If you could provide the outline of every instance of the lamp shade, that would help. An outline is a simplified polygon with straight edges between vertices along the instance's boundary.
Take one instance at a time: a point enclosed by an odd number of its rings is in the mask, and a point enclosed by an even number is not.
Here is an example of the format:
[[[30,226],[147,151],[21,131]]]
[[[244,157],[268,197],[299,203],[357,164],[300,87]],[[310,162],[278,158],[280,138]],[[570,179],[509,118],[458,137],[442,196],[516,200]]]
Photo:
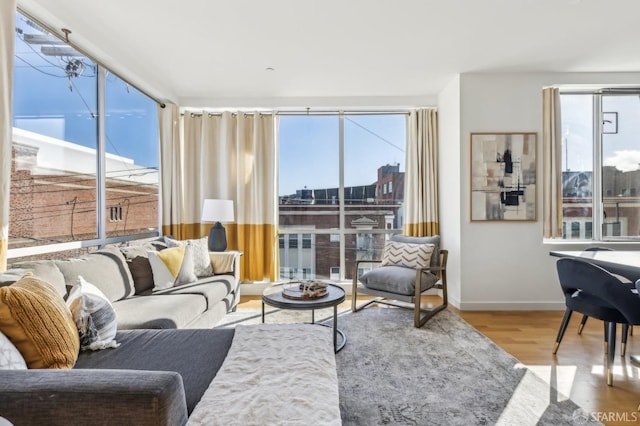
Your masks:
[[[234,219],[234,209],[232,200],[209,199],[205,199],[204,202],[202,211],[201,222],[232,222]]]

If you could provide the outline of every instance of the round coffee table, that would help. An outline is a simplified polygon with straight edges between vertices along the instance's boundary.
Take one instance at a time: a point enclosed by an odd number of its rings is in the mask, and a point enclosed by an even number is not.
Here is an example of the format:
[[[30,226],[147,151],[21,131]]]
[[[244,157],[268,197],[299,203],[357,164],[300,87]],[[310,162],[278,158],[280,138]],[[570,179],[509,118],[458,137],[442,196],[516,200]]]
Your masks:
[[[290,299],[283,296],[282,291],[290,283],[283,283],[270,286],[264,290],[262,297],[262,323],[265,323],[265,304],[274,307],[287,310],[312,310],[312,318],[311,323],[315,325],[315,309],[319,309],[333,307],[333,339],[335,352],[339,351],[346,345],[346,336],[342,330],[338,329],[337,324],[337,308],[340,303],[344,302],[345,298],[345,291],[340,287],[334,284],[327,283],[327,295],[323,297],[315,299]],[[337,344],[337,335],[340,334],[342,338],[340,345]],[[321,323],[316,324],[329,327],[330,325]]]

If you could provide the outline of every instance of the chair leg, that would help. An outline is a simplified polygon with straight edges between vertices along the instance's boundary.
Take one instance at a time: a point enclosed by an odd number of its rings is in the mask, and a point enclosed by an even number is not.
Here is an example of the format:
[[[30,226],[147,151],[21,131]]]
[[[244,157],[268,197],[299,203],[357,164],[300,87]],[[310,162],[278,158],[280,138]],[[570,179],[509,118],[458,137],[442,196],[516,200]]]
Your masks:
[[[626,348],[630,325],[628,324],[623,324],[622,326],[621,347],[621,354],[620,354],[623,358],[626,354]]]
[[[617,324],[614,322],[605,322],[606,330],[607,328],[606,339],[608,342],[608,348],[606,360],[606,369],[607,385],[612,387],[613,383],[613,369],[615,354],[615,348],[616,330]]]
[[[556,354],[558,350],[559,346],[567,327],[571,317],[573,311],[567,308],[564,315],[560,328],[557,335],[556,342],[554,346],[552,354]]]
[[[583,315],[581,322],[578,329],[578,333],[580,336],[582,332],[585,325],[587,321],[588,317],[587,315]]]

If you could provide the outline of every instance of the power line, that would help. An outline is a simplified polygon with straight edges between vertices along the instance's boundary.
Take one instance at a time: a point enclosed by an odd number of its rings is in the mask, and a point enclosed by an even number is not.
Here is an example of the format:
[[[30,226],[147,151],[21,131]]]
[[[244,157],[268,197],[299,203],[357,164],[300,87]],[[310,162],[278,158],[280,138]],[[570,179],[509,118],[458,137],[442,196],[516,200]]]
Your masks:
[[[379,135],[366,127],[358,123],[352,119],[348,117],[345,116],[345,120],[347,120],[351,122],[357,126],[361,128],[375,137],[381,140],[391,146],[395,148],[404,153],[405,151],[404,149],[396,145],[392,142]]]

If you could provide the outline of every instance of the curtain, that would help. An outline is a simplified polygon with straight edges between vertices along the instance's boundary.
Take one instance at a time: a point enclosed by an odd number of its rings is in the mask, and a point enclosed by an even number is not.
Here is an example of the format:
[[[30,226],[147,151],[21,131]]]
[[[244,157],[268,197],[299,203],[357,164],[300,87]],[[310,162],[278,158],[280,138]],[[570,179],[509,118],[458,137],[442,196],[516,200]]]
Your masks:
[[[16,0],[2,0],[0,4],[0,154],[0,264],[0,272],[6,270],[9,233],[9,207],[10,185],[12,153],[12,114],[13,92],[13,72],[16,5]]]
[[[177,140],[173,137],[174,145],[163,150],[163,166],[170,174],[163,173],[163,232],[180,239],[201,237],[208,234],[213,223],[201,223],[203,199],[228,199],[234,202],[235,223],[225,224],[229,249],[242,251],[244,255],[241,262],[240,280],[247,281],[275,280],[277,269],[277,217],[275,120],[273,114],[248,113],[194,114],[187,112],[182,119],[182,136]]]
[[[543,93],[543,207],[543,238],[562,238],[562,193],[561,150],[562,146],[561,135],[560,95],[558,88],[544,88]]]
[[[427,236],[439,234],[438,201],[438,142],[437,109],[431,108],[414,110],[409,115],[407,125],[407,139],[405,185],[404,199],[405,203],[405,213],[404,234],[410,236]]]
[[[177,238],[183,238],[179,224],[183,223],[181,203],[182,189],[182,157],[180,141],[179,112],[178,107],[173,104],[165,104],[165,108],[158,106],[159,124],[161,181],[162,226],[163,235],[171,235]]]

